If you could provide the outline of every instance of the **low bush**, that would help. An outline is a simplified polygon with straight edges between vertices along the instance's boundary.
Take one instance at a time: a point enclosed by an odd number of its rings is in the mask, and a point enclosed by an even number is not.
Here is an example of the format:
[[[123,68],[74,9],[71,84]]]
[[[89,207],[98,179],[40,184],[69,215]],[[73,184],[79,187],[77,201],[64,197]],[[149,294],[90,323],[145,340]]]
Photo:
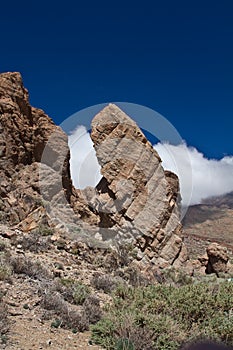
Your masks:
[[[42,224],[38,227],[37,232],[38,234],[42,236],[50,236],[54,234],[54,229],[48,226],[49,225]]]
[[[4,292],[0,290],[0,345],[2,342],[2,344],[6,342],[7,337],[7,333],[9,329],[9,321],[8,316],[7,307],[3,300],[3,298]]]
[[[0,252],[5,251],[7,247],[7,245],[5,241],[4,240],[0,238]]]
[[[48,269],[38,260],[35,261],[27,257],[23,256],[16,256],[10,258],[10,262],[14,272],[18,274],[24,274],[28,276],[39,280],[52,279],[52,275]]]
[[[98,290],[102,290],[103,292],[108,293],[112,292],[117,286],[120,283],[120,279],[109,274],[104,274],[102,275],[98,273],[96,273],[93,277],[91,281],[92,286],[96,289]]]
[[[8,256],[4,253],[0,253],[0,281],[4,281],[5,280],[10,281],[12,273],[12,268],[10,262],[9,264]]]
[[[125,281],[130,285],[134,287],[147,286],[151,283],[148,278],[145,277],[139,270],[139,269],[133,266],[128,266],[121,269],[116,270],[115,275],[119,276],[121,278]]]
[[[60,278],[55,281],[54,286],[55,290],[57,291],[63,296],[64,300],[68,301],[70,303],[74,304],[79,305],[83,304],[85,300],[88,296],[90,294],[90,290],[87,286],[80,282],[75,280],[76,279],[64,278]]]
[[[85,299],[85,300],[83,304],[83,311],[85,314],[88,320],[89,324],[94,324],[98,322],[101,318],[102,316],[102,312],[100,306],[100,302],[98,298],[95,295],[91,294]]]
[[[42,298],[41,305],[43,308],[50,311],[49,318],[53,317],[56,319],[52,322],[51,326],[56,328],[61,327],[72,329],[74,332],[79,331],[84,331],[89,329],[90,324],[93,324],[100,320],[101,316],[101,311],[99,301],[95,296],[89,295],[85,300],[81,308],[77,308],[77,306],[71,304],[64,300],[63,296],[58,292],[54,292],[48,291]]]
[[[48,251],[50,249],[51,245],[50,238],[44,235],[41,235],[40,232],[36,231],[37,232],[33,232],[27,235],[24,235],[15,240],[15,246],[20,245],[24,251],[28,250],[28,251],[36,253]]]
[[[61,327],[72,329],[76,329],[79,331],[83,331],[89,328],[89,323],[87,319],[85,314],[80,311],[75,309],[67,302],[63,298],[58,292],[50,292],[50,291],[44,295],[42,299],[41,306],[45,309],[51,311],[50,318],[53,314],[56,318],[57,322],[53,321],[51,326],[56,328]]]
[[[96,296],[92,295],[88,287],[80,282],[70,278],[57,278],[52,283],[48,283],[43,290],[41,288],[41,306],[45,309],[44,318],[49,319],[55,319],[52,323],[52,327],[60,327],[72,329],[74,333],[78,331],[84,331],[89,329],[89,325],[98,322],[102,316],[99,300]]]
[[[89,287],[79,282],[75,282],[73,286],[73,298],[74,302],[76,305],[80,305],[83,304],[86,299],[90,293]]]
[[[109,350],[118,349],[132,349],[137,350],[141,349],[172,350],[178,349],[186,342],[201,338],[223,342],[228,345],[233,345],[233,283],[227,282],[216,284],[190,284],[179,287],[172,285],[158,285],[136,288],[122,286],[114,291],[112,304],[107,306],[105,310],[104,316],[96,325],[92,326],[92,341],[100,345]]]

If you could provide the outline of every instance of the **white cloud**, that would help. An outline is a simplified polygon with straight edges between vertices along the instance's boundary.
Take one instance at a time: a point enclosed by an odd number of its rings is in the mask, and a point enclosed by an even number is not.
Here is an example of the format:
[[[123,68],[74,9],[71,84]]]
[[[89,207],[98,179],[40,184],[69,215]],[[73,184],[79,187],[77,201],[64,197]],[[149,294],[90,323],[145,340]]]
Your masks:
[[[183,198],[183,205],[192,204],[198,204],[204,199],[212,196],[216,196],[233,191],[233,157],[229,156],[225,157],[220,160],[208,159],[200,152],[196,149],[183,144],[176,146],[168,144],[163,144],[159,143],[154,146],[163,161],[162,164],[165,169],[170,170],[177,174],[179,176],[180,182],[181,194]]]
[[[161,158],[163,167],[167,170],[171,170],[179,176],[180,182],[181,193],[183,200],[183,205],[194,204],[200,203],[202,199],[207,198],[211,196],[220,195],[228,192],[233,191],[233,157],[229,156],[225,157],[220,160],[208,159],[196,149],[192,147],[188,147],[185,143],[177,146],[159,143],[154,146]],[[71,152],[71,176],[75,187],[83,189],[87,186],[95,186],[101,178],[100,169],[95,153],[91,139],[89,134],[84,126],[79,126],[69,137],[69,145]]]
[[[69,134],[69,146],[71,154],[70,164],[71,172],[71,176],[74,186],[81,189],[85,188],[86,186],[90,186],[94,187],[98,183],[101,178],[100,169],[94,150],[92,141],[89,134],[84,126],[78,126],[70,136]]]

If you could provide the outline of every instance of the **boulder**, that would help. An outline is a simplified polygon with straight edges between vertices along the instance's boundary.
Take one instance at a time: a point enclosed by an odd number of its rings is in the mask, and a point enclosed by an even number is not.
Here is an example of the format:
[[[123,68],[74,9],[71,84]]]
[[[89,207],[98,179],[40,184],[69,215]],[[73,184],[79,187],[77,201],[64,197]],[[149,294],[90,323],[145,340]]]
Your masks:
[[[220,245],[220,244],[213,242],[215,243],[212,243],[208,246],[206,252],[207,250],[208,262],[206,271],[209,275],[211,273],[215,273],[219,276],[219,273],[227,273],[229,264],[228,266],[229,255],[227,251],[227,248]]]

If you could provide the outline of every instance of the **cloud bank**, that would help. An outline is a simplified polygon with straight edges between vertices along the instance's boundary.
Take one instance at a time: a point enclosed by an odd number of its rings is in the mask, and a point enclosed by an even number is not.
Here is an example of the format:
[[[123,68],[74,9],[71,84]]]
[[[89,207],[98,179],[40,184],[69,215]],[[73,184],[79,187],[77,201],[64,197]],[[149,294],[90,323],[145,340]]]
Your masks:
[[[195,148],[189,147],[184,143],[176,146],[165,143],[159,143],[153,146],[161,157],[163,167],[167,170],[171,170],[179,176],[182,201],[183,206],[191,204],[199,204],[204,199],[213,196],[221,195],[233,191],[233,156],[229,156],[225,157],[220,160],[208,159],[200,152]],[[71,153],[71,176],[75,187],[83,189],[87,186],[95,186],[101,178],[100,169],[94,150],[92,141],[89,134],[84,126],[79,126],[69,137],[69,145]]]
[[[218,196],[233,191],[233,156],[228,156],[218,160],[205,158],[205,156],[194,147],[189,147],[185,144],[182,144],[175,146],[168,144],[157,143],[154,147],[161,157],[163,166],[166,170],[170,170],[178,175],[180,182],[180,188],[184,206],[185,205],[192,204],[199,204],[204,199],[213,196]]]

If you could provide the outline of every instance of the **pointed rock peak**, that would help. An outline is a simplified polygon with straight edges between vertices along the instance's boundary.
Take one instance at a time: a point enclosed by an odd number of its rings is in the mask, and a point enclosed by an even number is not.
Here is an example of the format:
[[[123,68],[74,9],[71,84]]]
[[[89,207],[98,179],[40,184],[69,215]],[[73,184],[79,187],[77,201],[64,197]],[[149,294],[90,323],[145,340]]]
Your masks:
[[[20,73],[21,72],[4,72],[0,74],[1,79],[2,78],[5,78],[13,80],[16,79],[14,80],[22,81],[22,77]]]
[[[99,124],[110,123],[114,123],[120,124],[118,123],[123,123],[136,126],[136,124],[127,114],[120,109],[117,105],[110,103],[104,108],[93,118],[92,122],[92,126],[95,126]]]
[[[151,149],[159,160],[159,157],[156,151],[154,151],[152,146],[134,120],[132,119],[123,111],[115,104],[109,104],[94,117],[92,121],[92,128],[91,137],[95,148],[99,147],[101,143],[107,139],[115,139],[116,143],[124,138],[142,144],[146,145],[146,147]]]

